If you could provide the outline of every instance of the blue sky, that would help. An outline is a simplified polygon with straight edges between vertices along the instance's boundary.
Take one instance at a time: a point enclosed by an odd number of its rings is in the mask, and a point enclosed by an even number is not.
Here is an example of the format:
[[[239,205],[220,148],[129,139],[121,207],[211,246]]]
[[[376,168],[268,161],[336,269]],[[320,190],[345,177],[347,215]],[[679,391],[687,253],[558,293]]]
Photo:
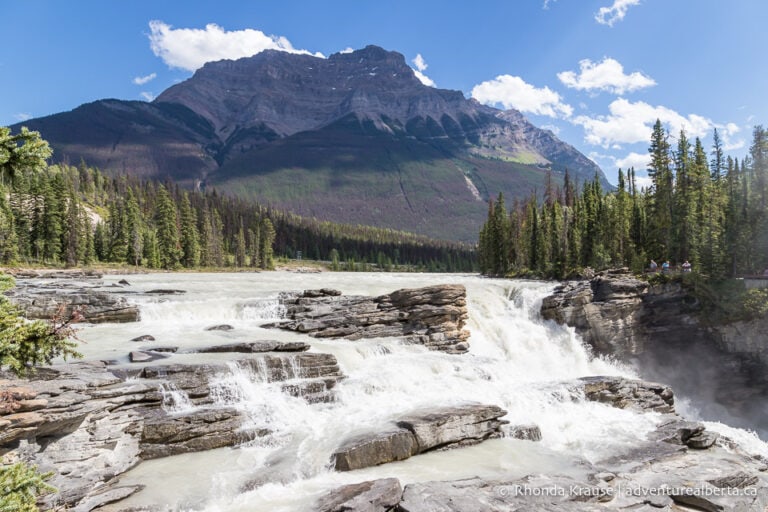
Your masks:
[[[701,136],[708,148],[716,126],[725,140],[729,154],[740,157],[747,153],[753,124],[768,124],[768,65],[762,42],[768,18],[768,3],[763,0],[623,0],[384,1],[191,1],[23,1],[0,0],[0,126],[72,109],[81,104],[103,98],[147,100],[190,75],[205,59],[234,58],[270,47],[325,55],[373,44],[402,53],[413,67],[438,87],[458,90],[489,104],[520,109],[537,125],[547,127],[596,161],[614,183],[618,166],[644,166],[651,124],[659,116],[674,133],[684,128],[690,137]]]

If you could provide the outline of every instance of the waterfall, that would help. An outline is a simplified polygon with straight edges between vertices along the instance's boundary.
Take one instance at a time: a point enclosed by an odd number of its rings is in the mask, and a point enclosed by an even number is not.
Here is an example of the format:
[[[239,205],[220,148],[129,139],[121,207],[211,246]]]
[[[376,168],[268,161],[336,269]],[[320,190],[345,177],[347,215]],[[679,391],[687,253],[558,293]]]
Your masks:
[[[195,409],[195,405],[192,402],[187,394],[182,390],[178,389],[174,383],[170,382],[164,382],[159,385],[159,390],[162,397],[162,409],[169,414],[178,414],[191,412]]]
[[[384,477],[398,477],[403,484],[432,480],[450,480],[475,476],[490,478],[517,478],[533,473],[581,474],[585,463],[622,453],[654,430],[661,416],[654,413],[641,414],[583,400],[567,382],[575,378],[597,375],[637,377],[632,370],[608,359],[594,357],[573,329],[542,320],[539,315],[541,299],[552,291],[552,283],[498,280],[456,275],[340,274],[297,276],[267,272],[248,279],[238,276],[195,277],[187,295],[169,297],[168,302],[152,302],[141,329],[170,324],[163,333],[178,344],[205,336],[235,336],[309,342],[314,352],[333,353],[346,377],[336,385],[334,403],[312,404],[283,392],[285,382],[273,381],[263,355],[246,364],[233,363],[211,383],[211,397],[218,405],[238,408],[245,413],[249,426],[267,429],[271,433],[235,450],[203,452],[185,455],[177,462],[145,461],[122,481],[148,484],[148,489],[125,504],[177,503],[182,494],[195,511],[236,512],[263,510],[278,512],[311,511],[314,500],[326,490],[349,483]],[[374,295],[438,283],[461,283],[467,287],[471,351],[463,355],[449,355],[389,338],[352,341],[314,339],[295,333],[259,329],[261,321],[281,315],[277,299],[280,290],[330,286],[348,293]],[[333,472],[328,461],[343,440],[355,435],[380,428],[413,411],[463,403],[478,402],[504,407],[511,425],[536,424],[542,429],[542,441],[535,443],[513,439],[490,440],[472,447],[420,455],[407,460],[348,473]],[[189,483],[178,482],[172,490],[152,485],[156,472],[171,471],[175,474],[189,474]],[[296,356],[282,355],[282,370],[292,379],[303,375]],[[200,326],[224,322],[236,325],[232,333],[204,333]]]

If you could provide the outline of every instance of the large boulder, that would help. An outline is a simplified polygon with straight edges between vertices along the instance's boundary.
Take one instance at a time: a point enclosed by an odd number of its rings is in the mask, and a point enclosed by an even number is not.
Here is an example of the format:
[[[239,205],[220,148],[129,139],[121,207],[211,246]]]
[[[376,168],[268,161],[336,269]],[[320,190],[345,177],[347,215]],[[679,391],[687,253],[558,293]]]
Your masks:
[[[674,412],[674,393],[670,387],[665,385],[646,381],[616,377],[595,376],[578,379],[575,384],[576,389],[583,394],[587,400],[604,403],[617,408],[634,410],[640,412],[651,412],[669,413]]]
[[[443,407],[428,411],[420,411],[407,415],[381,430],[355,436],[343,442],[332,457],[332,462],[336,470],[347,471],[405,459],[418,454],[437,449],[445,449],[476,444],[488,439],[502,437],[502,426],[508,422],[500,419],[507,412],[496,405],[466,404],[450,407]]]
[[[451,353],[463,353],[467,351],[469,332],[464,329],[468,315],[466,307],[466,291],[463,285],[438,285],[415,289],[403,289],[380,297],[342,296],[335,290],[308,290],[300,294],[285,294],[283,298],[288,320],[265,326],[301,332],[317,337],[344,338],[354,340],[364,338],[399,337],[413,343],[422,344],[430,349]]]

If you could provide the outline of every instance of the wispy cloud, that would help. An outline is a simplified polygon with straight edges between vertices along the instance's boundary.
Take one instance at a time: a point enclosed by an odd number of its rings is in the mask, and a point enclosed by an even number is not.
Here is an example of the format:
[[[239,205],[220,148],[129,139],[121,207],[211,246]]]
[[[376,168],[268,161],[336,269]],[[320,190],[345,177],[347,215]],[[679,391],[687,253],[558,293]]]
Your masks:
[[[471,96],[481,103],[492,105],[501,105],[504,109],[514,108],[522,112],[548,116],[555,118],[566,118],[571,116],[574,108],[563,102],[561,96],[547,87],[539,88],[527,83],[521,77],[508,75],[501,75],[477,85],[472,89]]]
[[[623,20],[630,6],[631,7],[640,4],[640,0],[614,0],[612,5],[605,7],[601,7],[595,15],[594,19],[599,23],[612,27],[617,21]]]
[[[419,80],[425,85],[432,87],[436,86],[435,82],[430,78],[423,73],[428,67],[428,65],[420,53],[411,61],[415,65],[414,73]]]
[[[601,62],[595,63],[588,59],[580,60],[579,65],[580,69],[578,74],[573,71],[564,71],[557,74],[558,79],[569,88],[588,91],[606,91],[616,94],[622,94],[657,85],[654,79],[637,71],[625,75],[623,65],[614,59],[606,57]]]
[[[543,4],[542,9],[546,10],[549,9],[550,4],[555,2],[558,0],[544,0]]]
[[[14,114],[14,118],[19,121],[25,121],[30,119],[33,117],[30,113],[23,112]]]
[[[552,124],[548,124],[546,125],[542,125],[541,128],[550,131],[556,135],[560,135],[559,134],[561,130],[558,126]]]
[[[143,85],[151,81],[157,77],[157,73],[151,73],[151,74],[144,76],[138,76],[133,78],[132,82],[136,85]]]
[[[155,95],[150,92],[144,91],[140,93],[140,96],[145,100],[149,102],[153,101],[155,99]]]
[[[422,72],[426,70],[428,68],[428,64],[425,61],[422,55],[419,52],[413,60],[412,58],[412,63],[414,64],[417,70]]]
[[[347,47],[339,52],[339,53],[344,54],[346,54],[354,52],[354,49],[351,47]]]
[[[227,31],[215,24],[207,24],[205,29],[185,28],[176,29],[162,21],[154,20],[149,23],[150,31],[149,38],[152,51],[165,62],[168,66],[193,71],[201,67],[207,62],[225,59],[235,59],[251,56],[268,49],[283,51],[290,53],[314,55],[323,58],[322,54],[294,48],[288,39],[282,36],[267,35],[258,30],[250,29]]]

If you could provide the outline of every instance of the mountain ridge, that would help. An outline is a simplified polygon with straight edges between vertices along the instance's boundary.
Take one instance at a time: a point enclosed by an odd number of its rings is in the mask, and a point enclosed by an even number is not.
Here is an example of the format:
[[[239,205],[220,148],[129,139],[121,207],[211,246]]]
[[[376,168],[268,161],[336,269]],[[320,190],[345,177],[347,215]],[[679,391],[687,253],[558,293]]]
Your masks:
[[[322,58],[268,50],[247,58],[206,63],[190,78],[165,90],[151,103],[110,100],[91,102],[66,113],[25,121],[25,125],[42,133],[52,144],[57,159],[73,162],[82,159],[106,171],[175,180],[186,186],[212,186],[226,191],[271,202],[278,207],[336,222],[357,222],[360,218],[377,226],[412,230],[421,234],[473,241],[485,214],[485,201],[500,192],[513,197],[542,191],[549,171],[557,184],[567,166],[577,183],[597,176],[609,187],[599,167],[549,131],[536,128],[520,112],[499,110],[465,98],[463,92],[424,86],[401,54],[370,45],[363,49]]]

